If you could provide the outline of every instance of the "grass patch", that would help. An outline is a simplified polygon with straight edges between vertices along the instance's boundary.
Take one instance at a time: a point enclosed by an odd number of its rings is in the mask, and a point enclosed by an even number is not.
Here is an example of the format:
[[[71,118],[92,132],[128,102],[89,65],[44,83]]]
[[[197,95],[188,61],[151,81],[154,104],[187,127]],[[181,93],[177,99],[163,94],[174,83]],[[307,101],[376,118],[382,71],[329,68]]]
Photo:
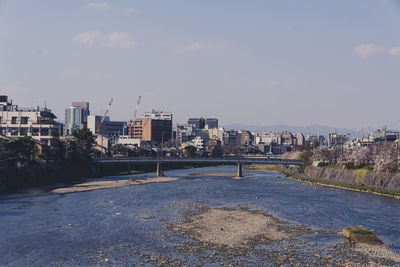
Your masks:
[[[330,163],[327,163],[321,162],[319,163],[318,163],[317,167],[328,168],[338,169],[342,169],[344,167]]]
[[[345,227],[342,232],[343,237],[351,241],[362,243],[366,243],[375,245],[382,244],[384,243],[376,236],[376,234],[372,231],[367,230],[362,226],[354,226],[352,227]]]
[[[364,168],[360,169],[355,170],[355,182],[361,184],[362,184],[369,170]]]
[[[247,170],[252,170],[269,171],[280,171],[279,167],[275,165],[246,165],[242,167]]]

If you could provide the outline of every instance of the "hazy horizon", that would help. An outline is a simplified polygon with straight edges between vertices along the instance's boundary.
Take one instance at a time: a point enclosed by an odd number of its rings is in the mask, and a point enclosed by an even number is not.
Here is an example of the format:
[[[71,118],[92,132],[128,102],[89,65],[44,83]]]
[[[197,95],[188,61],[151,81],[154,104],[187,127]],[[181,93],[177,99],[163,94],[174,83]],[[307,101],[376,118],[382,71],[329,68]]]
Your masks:
[[[132,117],[138,96],[143,96],[138,114],[155,109],[173,112],[175,122],[186,122],[188,117],[218,117],[221,125],[237,124],[258,125],[290,125],[297,126],[324,125],[341,128],[360,129],[379,128],[387,124],[389,128],[398,128],[399,118],[398,100],[400,96],[400,37],[397,32],[400,21],[400,1],[337,1],[333,2],[309,1],[203,1],[199,2],[175,1],[8,1],[0,0],[0,94],[8,95],[19,106],[44,106],[45,101],[61,121],[64,116],[64,109],[74,101],[89,101],[92,114],[102,115],[110,99],[115,98],[109,114],[113,120],[128,120]]]

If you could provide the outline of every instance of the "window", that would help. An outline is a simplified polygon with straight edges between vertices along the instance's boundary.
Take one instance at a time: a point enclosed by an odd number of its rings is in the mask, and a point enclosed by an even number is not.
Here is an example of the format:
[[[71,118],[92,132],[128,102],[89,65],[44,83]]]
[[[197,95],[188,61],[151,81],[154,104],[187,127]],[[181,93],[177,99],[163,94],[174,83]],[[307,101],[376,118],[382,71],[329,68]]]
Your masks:
[[[28,124],[28,117],[21,117],[21,122],[19,123],[24,124]]]
[[[18,136],[18,128],[10,128],[10,132],[12,136]]]
[[[32,131],[32,136],[38,136],[39,134],[39,128],[33,128]]]
[[[11,124],[17,124],[17,117],[12,117]]]
[[[40,132],[41,136],[48,136],[49,134],[49,129],[47,128],[42,128],[41,130],[41,134]]]
[[[57,137],[59,137],[59,130],[57,128],[53,128],[52,131],[52,136]]]
[[[28,132],[28,128],[20,128],[20,135],[23,136],[27,136]]]

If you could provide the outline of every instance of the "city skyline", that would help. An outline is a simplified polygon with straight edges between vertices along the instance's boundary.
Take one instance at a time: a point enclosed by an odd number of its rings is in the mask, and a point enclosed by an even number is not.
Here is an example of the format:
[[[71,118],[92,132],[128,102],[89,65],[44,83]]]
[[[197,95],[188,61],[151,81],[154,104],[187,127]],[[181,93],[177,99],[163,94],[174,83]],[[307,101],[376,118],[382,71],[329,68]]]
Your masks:
[[[326,3],[308,0],[301,3],[256,1],[250,4],[239,1],[222,1],[208,5],[175,1],[150,3],[121,1],[71,1],[60,3],[45,1],[34,3],[27,1],[0,1],[0,75],[0,91],[22,106],[44,106],[45,100],[59,120],[63,120],[64,109],[74,101],[87,101],[91,103],[92,114],[102,115],[110,99],[115,98],[110,113],[113,120],[131,120],[139,94],[143,97],[139,110],[139,115],[155,108],[173,113],[177,122],[184,122],[190,117],[218,117],[223,125],[235,123],[261,125],[285,124],[306,126],[316,124],[360,129],[377,128],[387,125],[391,128],[398,128],[397,101],[400,96],[398,70],[400,66],[400,38],[397,33],[400,17],[400,1],[361,1]]]

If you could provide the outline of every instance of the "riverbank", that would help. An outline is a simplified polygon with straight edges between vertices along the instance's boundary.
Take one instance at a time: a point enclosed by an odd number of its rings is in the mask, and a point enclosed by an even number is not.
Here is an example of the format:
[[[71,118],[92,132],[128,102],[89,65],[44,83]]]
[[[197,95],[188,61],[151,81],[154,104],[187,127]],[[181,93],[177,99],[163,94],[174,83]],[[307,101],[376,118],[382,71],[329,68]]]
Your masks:
[[[117,175],[125,175],[151,172],[155,172],[156,168],[156,164],[139,164],[119,163],[103,165],[95,164],[88,162],[61,161],[40,165],[39,164],[27,167],[20,168],[4,169],[0,170],[0,193],[7,193],[16,192],[27,188],[39,186],[51,187],[57,184],[73,184],[82,181],[86,178],[99,178]],[[177,169],[188,169],[203,166],[211,166],[214,164],[192,164],[188,165],[179,163],[174,163],[163,166],[163,170],[165,171]]]
[[[0,169],[0,193],[9,193],[31,187],[42,186],[50,186],[59,183],[72,183],[80,180],[86,177],[90,177],[92,172],[90,163],[86,162],[59,161],[46,164],[38,164],[20,168]]]
[[[153,183],[157,183],[170,182],[174,181],[179,180],[178,178],[166,177],[155,177],[157,178],[137,179],[122,180],[108,181],[92,181],[83,183],[75,184],[69,187],[58,188],[51,191],[53,193],[57,193],[62,194],[80,192],[107,189],[116,188],[126,186],[139,185]]]
[[[387,184],[388,178],[392,180],[393,177],[397,178],[400,186],[400,177],[394,174],[382,174],[371,172],[372,174],[365,173],[361,177],[358,171],[345,170],[334,168],[325,168],[309,166],[306,168],[304,173],[300,173],[298,170],[294,170],[274,165],[267,166],[259,165],[244,166],[245,169],[251,170],[279,172],[290,178],[302,181],[318,184],[325,186],[335,187],[345,189],[382,195],[400,198],[400,191],[389,190],[368,186],[362,183],[368,175],[376,177],[372,180],[380,182],[383,178],[386,182],[381,184],[383,185]],[[347,174],[347,180],[343,180],[343,173]],[[330,176],[324,176],[325,171],[329,172]],[[380,181],[379,179],[379,175],[383,175]],[[315,170],[317,170],[318,175],[315,174]]]
[[[271,262],[277,265],[288,264],[298,266],[310,265],[339,266],[391,266],[400,264],[400,255],[390,250],[383,244],[374,245],[359,243],[349,244],[343,238],[341,242],[320,247],[316,243],[304,240],[305,235],[315,238],[319,236],[341,236],[338,232],[316,230],[302,225],[294,224],[278,219],[264,211],[248,209],[246,206],[230,208],[212,208],[201,205],[193,205],[195,209],[184,213],[184,220],[171,225],[167,228],[172,231],[189,237],[193,241],[178,247],[178,252],[183,253],[193,252],[212,261],[225,262],[232,258],[237,258],[236,265],[248,265],[263,259],[267,262]],[[151,257],[152,262],[157,264],[166,258]]]

